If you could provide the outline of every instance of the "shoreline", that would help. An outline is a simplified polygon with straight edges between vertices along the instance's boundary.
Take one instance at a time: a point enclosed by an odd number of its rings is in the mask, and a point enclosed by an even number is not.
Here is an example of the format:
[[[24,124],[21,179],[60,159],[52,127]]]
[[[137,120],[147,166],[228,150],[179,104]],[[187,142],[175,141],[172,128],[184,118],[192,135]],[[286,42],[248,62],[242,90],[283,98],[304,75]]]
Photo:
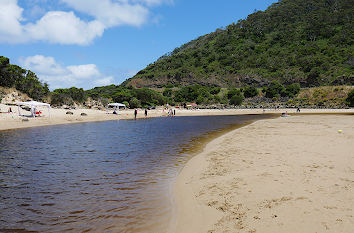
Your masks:
[[[50,118],[49,113],[44,110],[44,116],[35,118],[24,117],[18,116],[17,109],[14,108],[13,113],[0,113],[0,131],[34,127],[55,125],[77,123],[99,122],[103,121],[126,120],[130,120],[134,119],[134,110],[120,110],[119,115],[107,114],[106,111],[87,109],[77,109],[73,110],[57,109],[51,109]],[[346,113],[350,114],[354,113],[354,109],[302,109],[301,113],[296,113],[296,109],[225,109],[221,110],[215,109],[202,109],[194,110],[176,109],[176,116],[198,116],[221,115],[236,115],[259,114],[280,114],[283,112],[287,112],[290,114],[319,114],[323,113],[328,114]],[[155,110],[149,110],[147,118],[156,117],[168,117],[167,110],[157,109]],[[139,110],[137,119],[144,119],[143,110]],[[66,115],[67,110],[73,112],[73,115]],[[80,116],[81,112],[87,114],[86,116]]]
[[[326,115],[307,115],[311,113],[301,114],[290,117],[260,120],[227,133],[213,140],[207,144],[202,152],[191,158],[180,172],[174,183],[174,204],[175,210],[171,228],[171,232],[287,232],[299,232],[296,226],[300,225],[303,231],[320,232],[335,228],[337,232],[349,232],[354,226],[354,221],[352,216],[353,210],[344,207],[352,204],[354,199],[340,200],[342,196],[327,197],[330,193],[320,194],[325,186],[329,186],[328,182],[323,182],[311,173],[316,169],[320,170],[322,175],[334,183],[334,189],[351,186],[354,181],[350,181],[349,175],[354,172],[353,158],[349,155],[354,148],[350,143],[354,136],[354,131],[352,125],[353,116]],[[342,173],[337,167],[344,166],[339,158],[327,161],[329,156],[338,152],[343,152],[341,159],[345,160],[350,168],[345,177],[341,181],[336,180]],[[338,219],[332,220],[322,216],[321,214],[338,215]],[[306,182],[293,181],[292,176],[282,177],[287,173],[296,175],[295,177]],[[350,196],[350,191],[335,190],[342,195]],[[318,198],[328,205],[319,207]],[[311,142],[317,142],[316,148],[311,149]],[[345,134],[338,131],[337,127],[343,127]],[[299,156],[301,161],[293,161],[295,156]],[[324,143],[318,140],[317,137],[323,137]],[[282,159],[282,153],[290,154]],[[327,169],[334,174],[329,177]],[[278,145],[278,140],[287,146]],[[346,137],[344,141],[332,141],[342,139]],[[278,134],[284,134],[282,139]],[[303,175],[301,169],[306,171]],[[347,113],[353,115],[353,111]],[[317,134],[313,135],[313,129]],[[293,163],[297,165],[295,170]]]
[[[225,149],[232,144],[239,143],[234,137],[240,132],[247,132],[251,128],[257,130],[257,124],[270,124],[268,131],[277,128],[269,122],[276,120],[283,122],[290,121],[294,119],[310,117],[314,123],[315,114],[319,116],[329,117],[335,119],[342,117],[341,115],[352,118],[354,114],[354,109],[301,109],[301,113],[296,113],[296,109],[282,109],[272,110],[266,109],[265,114],[271,114],[280,116],[282,112],[287,112],[294,117],[279,117],[267,119],[257,120],[227,132],[212,139],[202,146],[201,152],[196,153],[180,170],[179,175],[171,182],[171,195],[176,198],[171,200],[173,212],[168,232],[229,232],[235,232],[228,227],[219,229],[223,225],[234,222],[238,222],[245,213],[238,213],[237,217],[233,216],[224,216],[228,209],[232,204],[228,195],[234,191],[231,187],[239,187],[239,180],[235,183],[231,183],[220,188],[217,184],[209,185],[205,190],[205,184],[196,180],[207,180],[222,177],[224,172],[229,175],[224,168],[214,171],[218,167],[229,167],[222,163],[230,160],[230,151],[219,150],[222,144]],[[74,115],[64,115],[67,110],[61,109],[53,109],[54,115],[49,121],[46,117],[34,118],[30,118],[30,122],[21,122],[22,117],[13,118],[10,114],[0,115],[0,130],[6,130],[55,125],[77,123],[83,123],[107,121],[122,120],[133,120],[133,110],[124,110],[119,112],[119,115],[108,114],[104,111],[85,109],[68,110],[74,112]],[[263,109],[229,109],[225,110],[177,110],[176,116],[198,116],[264,114]],[[276,206],[280,205],[278,199],[288,201],[297,199],[289,196],[280,197],[270,197],[263,202],[268,202],[266,205],[272,206],[272,203]],[[252,230],[257,229],[257,232],[277,232],[277,228],[272,228],[272,231],[263,231],[255,227],[251,228],[247,224],[245,228],[242,222],[238,227],[236,232],[256,232]],[[220,200],[214,197],[210,199],[206,198],[209,190],[219,189],[225,191],[225,193],[219,193]],[[149,111],[149,118],[154,117],[166,117],[167,113],[159,109]],[[249,144],[250,139],[247,135],[237,139],[244,140],[248,147],[255,147],[261,139],[253,139],[257,144]],[[139,110],[138,119],[144,119],[143,110]],[[246,164],[248,168],[258,161],[254,160]],[[237,205],[243,206],[240,198]],[[81,117],[82,111],[88,115]],[[240,163],[249,158],[244,157],[242,161],[237,161]],[[282,232],[291,232],[289,229],[283,230]],[[307,120],[303,120],[295,124],[302,123]],[[335,135],[343,135],[335,131]],[[237,208],[231,212],[237,212]],[[223,184],[221,179],[218,183]],[[298,197],[302,200],[304,196]],[[247,150],[248,148],[242,148],[240,149]],[[263,151],[256,152],[262,154]],[[333,227],[329,225],[329,230]],[[213,162],[216,166],[212,167]],[[259,216],[255,215],[257,219],[257,221]],[[265,175],[269,174],[265,171]],[[234,169],[239,171],[239,168]],[[234,149],[229,147],[230,150]]]

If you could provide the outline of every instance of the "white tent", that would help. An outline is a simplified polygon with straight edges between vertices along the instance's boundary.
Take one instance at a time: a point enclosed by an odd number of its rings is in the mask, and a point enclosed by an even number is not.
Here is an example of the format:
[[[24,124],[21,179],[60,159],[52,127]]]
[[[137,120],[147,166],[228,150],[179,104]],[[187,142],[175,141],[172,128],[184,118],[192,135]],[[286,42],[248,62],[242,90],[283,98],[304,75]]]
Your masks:
[[[119,107],[124,107],[125,109],[126,105],[125,104],[119,103],[111,103],[107,105],[107,114],[108,112],[109,107],[113,107],[114,108],[114,112],[116,112],[116,109],[118,114],[119,110]]]
[[[38,107],[48,107],[49,117],[50,115],[50,104],[38,102],[36,101],[30,101],[26,102],[21,102],[17,103],[18,107],[18,112],[20,117],[21,113],[20,115],[20,106],[29,106],[31,108],[30,113],[31,111],[31,116],[34,117],[35,117],[36,113],[35,115],[35,108]]]

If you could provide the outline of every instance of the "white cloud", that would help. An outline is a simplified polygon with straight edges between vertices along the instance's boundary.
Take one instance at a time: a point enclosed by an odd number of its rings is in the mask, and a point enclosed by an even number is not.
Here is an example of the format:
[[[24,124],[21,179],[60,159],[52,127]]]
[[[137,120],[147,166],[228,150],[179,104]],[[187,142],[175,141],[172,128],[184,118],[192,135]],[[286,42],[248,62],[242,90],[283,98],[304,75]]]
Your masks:
[[[51,89],[64,88],[73,87],[71,86],[81,87],[86,89],[91,88],[98,85],[106,85],[114,83],[114,78],[111,76],[107,77],[102,74],[99,70],[95,64],[76,65],[68,66],[63,66],[56,61],[53,57],[48,57],[41,55],[37,55],[19,59],[20,63],[23,67],[32,71],[36,73],[40,80],[42,80],[48,83]]]
[[[67,71],[61,65],[57,63],[53,57],[47,57],[40,55],[36,55],[31,57],[21,58],[20,61],[21,65],[31,70],[47,76],[50,75],[58,76],[56,75],[66,75]]]
[[[35,40],[47,41],[52,43],[69,44],[73,44],[86,45],[90,43],[93,39],[102,35],[104,30],[104,26],[100,22],[96,20],[89,22],[85,22],[76,17],[73,12],[52,11],[47,13],[39,20],[34,24],[31,23],[25,26],[24,25],[25,30],[30,37]]]
[[[71,73],[74,76],[79,79],[83,79],[95,77],[99,77],[100,75],[100,74],[95,64],[90,64],[86,65],[70,66],[67,67],[67,68]]]
[[[95,81],[94,83],[99,86],[104,86],[108,85],[113,84],[114,80],[112,76],[111,76],[109,77],[108,77],[96,80]]]
[[[17,0],[0,0],[0,40],[6,40],[8,37],[9,41],[14,39],[22,34],[22,27],[20,23],[22,19],[22,15],[23,9],[18,6],[17,4]]]
[[[29,9],[29,13],[28,13],[31,18],[35,18],[45,14],[46,12],[46,10],[38,5],[35,5]]]
[[[158,5],[165,3],[171,3],[169,4],[173,3],[173,0],[134,0],[134,2],[143,3],[149,6]]]
[[[139,26],[143,24],[147,20],[149,12],[147,8],[142,5],[138,4],[132,4],[127,1],[113,2],[110,0],[61,0],[66,4],[76,10],[94,17],[105,25],[107,28],[117,26],[124,24],[128,25]]]
[[[140,26],[154,17],[150,17],[150,7],[171,1],[173,0],[57,0],[76,11],[93,18],[94,19],[88,21],[78,17],[74,11],[49,11],[45,13],[44,8],[36,5],[25,11],[32,11],[27,14],[33,17],[39,14],[45,14],[35,22],[25,22],[22,16],[24,9],[19,6],[17,0],[0,0],[0,42],[13,43],[19,43],[41,41],[53,43],[87,45],[93,42],[95,38],[101,37],[106,29],[123,25]]]

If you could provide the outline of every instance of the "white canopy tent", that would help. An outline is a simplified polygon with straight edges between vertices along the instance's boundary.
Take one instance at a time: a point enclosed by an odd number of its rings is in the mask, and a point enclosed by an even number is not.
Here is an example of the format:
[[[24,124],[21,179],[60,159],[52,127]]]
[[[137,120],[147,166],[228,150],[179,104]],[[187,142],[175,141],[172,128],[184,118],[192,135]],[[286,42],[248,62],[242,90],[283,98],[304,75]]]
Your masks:
[[[29,101],[27,102],[21,102],[17,103],[18,107],[18,112],[20,117],[21,115],[20,110],[20,106],[29,106],[30,108],[31,116],[34,117],[35,117],[36,113],[35,112],[36,107],[48,107],[49,116],[50,118],[50,104],[38,102],[36,101]]]
[[[119,107],[122,107],[126,108],[126,105],[121,103],[109,103],[107,106],[107,114],[108,112],[109,107],[113,107],[114,108],[114,112],[116,112],[117,110],[117,115],[119,111]]]

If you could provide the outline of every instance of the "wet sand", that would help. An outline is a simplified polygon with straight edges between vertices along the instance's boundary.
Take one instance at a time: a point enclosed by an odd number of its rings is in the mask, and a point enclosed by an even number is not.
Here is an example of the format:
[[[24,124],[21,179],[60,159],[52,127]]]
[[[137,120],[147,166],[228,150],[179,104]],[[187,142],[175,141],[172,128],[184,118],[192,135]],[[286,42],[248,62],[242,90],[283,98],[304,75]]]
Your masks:
[[[261,120],[226,134],[212,141],[205,147],[204,151],[191,159],[182,170],[177,178],[175,185],[176,218],[170,231],[179,233],[218,232],[291,232],[353,232],[354,226],[354,198],[353,194],[354,182],[354,115],[295,115],[290,117],[281,117],[274,119]]]

